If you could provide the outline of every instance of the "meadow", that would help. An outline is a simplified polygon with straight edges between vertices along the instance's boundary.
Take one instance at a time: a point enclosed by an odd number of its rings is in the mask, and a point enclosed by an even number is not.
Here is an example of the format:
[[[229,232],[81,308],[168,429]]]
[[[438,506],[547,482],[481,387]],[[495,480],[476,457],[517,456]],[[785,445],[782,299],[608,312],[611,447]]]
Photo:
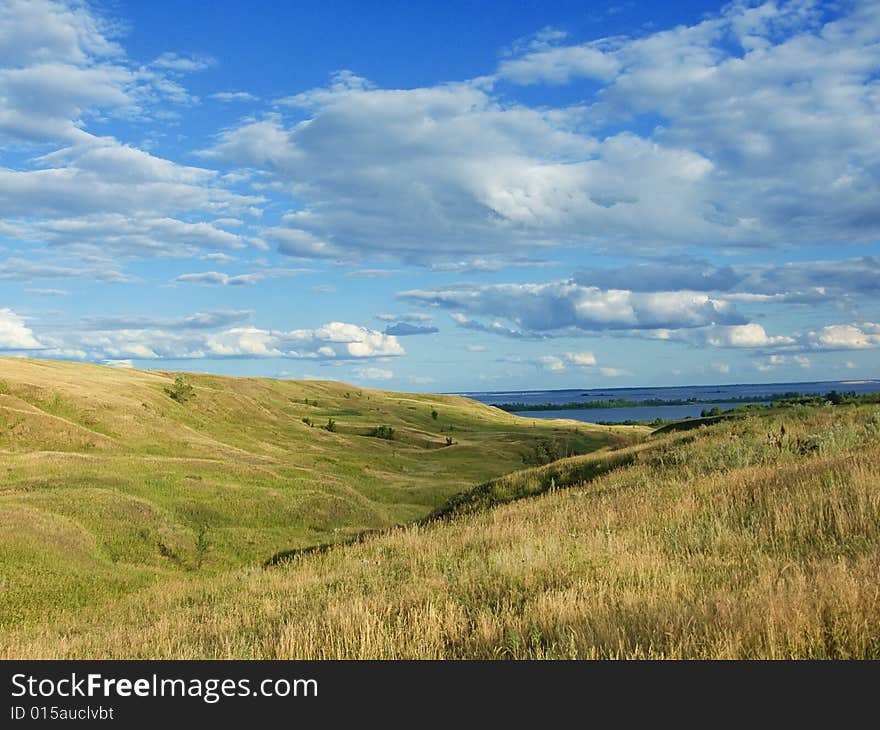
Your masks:
[[[485,480],[463,491],[451,484],[446,498],[409,522],[323,551],[297,552],[268,565],[245,561],[210,570],[185,570],[154,574],[136,589],[56,615],[9,624],[0,637],[0,651],[5,658],[475,658],[880,658],[880,407],[854,404],[835,406],[797,405],[768,413],[750,413],[691,430],[660,433],[619,429],[593,451]],[[56,531],[42,537],[56,562],[71,569],[89,550]],[[499,448],[517,429],[501,412],[486,414],[485,432]],[[35,523],[30,530],[38,534],[48,523]]]
[[[175,387],[176,373],[144,372],[77,363],[0,358],[0,629],[48,621],[92,607],[112,605],[127,594],[180,578],[186,580],[263,562],[280,551],[346,540],[362,533],[417,521],[453,495],[488,479],[520,468],[550,442],[568,453],[586,453],[615,440],[636,438],[637,430],[593,427],[568,421],[532,422],[459,397],[388,393],[324,381],[301,382],[189,374]]]

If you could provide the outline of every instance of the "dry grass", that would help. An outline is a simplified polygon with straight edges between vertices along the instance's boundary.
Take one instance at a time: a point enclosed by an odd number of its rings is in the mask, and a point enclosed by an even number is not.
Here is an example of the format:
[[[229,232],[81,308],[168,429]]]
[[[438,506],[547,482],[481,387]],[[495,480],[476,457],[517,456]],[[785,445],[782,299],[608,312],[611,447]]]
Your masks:
[[[249,564],[259,564],[278,551],[327,542],[336,542],[361,532],[419,520],[453,494],[522,466],[523,458],[543,439],[564,438],[582,453],[639,433],[635,430],[594,427],[569,421],[544,422],[518,418],[463,398],[383,392],[331,382],[187,375],[195,394],[183,404],[166,394],[175,373],[147,372],[65,362],[0,358],[0,628],[53,619],[96,605],[114,604],[121,596],[158,581],[192,580],[196,572],[214,575]],[[394,441],[367,436],[378,424],[394,427]],[[319,427],[332,417],[338,425],[334,433]]]
[[[144,590],[102,610],[81,613],[75,621],[13,631],[2,637],[3,657],[158,658],[880,658],[880,412],[866,408],[798,409],[785,416],[786,437],[779,438],[780,418],[750,418],[659,440],[634,454],[634,461],[582,483],[584,458],[526,473],[522,478],[540,486],[552,472],[555,491],[427,525],[400,528],[362,543],[302,557],[274,569],[241,569],[207,579],[180,581]],[[512,487],[511,476],[498,499],[504,502]]]

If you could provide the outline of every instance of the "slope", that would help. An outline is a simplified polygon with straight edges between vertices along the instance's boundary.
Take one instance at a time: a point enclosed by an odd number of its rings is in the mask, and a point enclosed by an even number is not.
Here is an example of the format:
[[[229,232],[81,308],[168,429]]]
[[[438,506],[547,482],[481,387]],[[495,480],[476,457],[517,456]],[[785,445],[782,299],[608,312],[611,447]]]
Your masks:
[[[185,377],[193,396],[179,401],[168,396],[176,375],[65,362],[3,358],[0,362],[0,553],[4,589],[0,594],[0,624],[11,625],[118,599],[121,595],[172,577],[214,572],[261,561],[281,550],[344,539],[358,533],[418,520],[453,494],[522,466],[542,443],[555,440],[573,453],[586,453],[611,441],[637,438],[637,430],[594,427],[569,421],[548,422],[520,419],[460,397],[389,393],[325,381],[302,382],[192,374]]]
[[[7,657],[412,658],[582,658],[590,657],[785,658],[880,658],[880,600],[875,579],[880,572],[880,409],[863,407],[795,408],[768,416],[755,415],[680,434],[660,434],[644,444],[569,459],[479,486],[431,523],[399,528],[356,544],[296,558],[273,567],[240,569],[208,580],[179,581],[132,596],[112,608],[81,614],[74,623],[33,627],[2,636]]]

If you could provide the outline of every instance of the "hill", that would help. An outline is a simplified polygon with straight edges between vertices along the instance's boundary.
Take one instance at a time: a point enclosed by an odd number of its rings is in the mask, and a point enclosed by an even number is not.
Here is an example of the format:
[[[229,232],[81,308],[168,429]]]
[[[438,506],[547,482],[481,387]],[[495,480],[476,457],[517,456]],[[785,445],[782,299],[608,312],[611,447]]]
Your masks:
[[[780,658],[880,658],[880,410],[873,406],[795,407],[782,414],[750,415],[682,433],[660,434],[641,444],[575,457],[487,482],[424,522],[319,553],[299,555],[272,567],[235,569],[221,575],[180,580],[130,596],[110,608],[83,613],[74,620],[7,632],[0,644],[8,657],[409,658],[579,658],[595,657]]]
[[[0,557],[4,585],[0,595],[0,626],[18,625],[97,605],[113,604],[122,596],[152,584],[261,563],[279,551],[349,539],[355,535],[421,519],[455,493],[520,467],[544,453],[547,443],[565,453],[584,453],[637,435],[638,429],[592,427],[570,421],[549,422],[520,419],[460,397],[389,393],[325,381],[304,382],[189,374],[175,387],[175,373],[149,372],[67,362],[1,358],[0,363]]]

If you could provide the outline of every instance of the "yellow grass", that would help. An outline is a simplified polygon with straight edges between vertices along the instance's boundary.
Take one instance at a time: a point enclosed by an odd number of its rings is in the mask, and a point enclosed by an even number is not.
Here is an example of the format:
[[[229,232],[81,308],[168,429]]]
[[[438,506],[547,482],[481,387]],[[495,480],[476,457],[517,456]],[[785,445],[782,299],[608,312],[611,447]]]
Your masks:
[[[7,632],[0,643],[3,657],[270,658],[880,658],[880,413],[876,408],[801,409],[768,418],[752,417],[681,435],[664,436],[633,452],[634,461],[583,482],[584,462],[606,457],[580,457],[521,476],[536,485],[552,473],[554,491],[425,525],[396,528],[387,534],[266,569],[254,567],[146,588],[104,609],[86,611],[66,623],[54,622]],[[494,493],[503,503],[517,477],[509,477]]]

